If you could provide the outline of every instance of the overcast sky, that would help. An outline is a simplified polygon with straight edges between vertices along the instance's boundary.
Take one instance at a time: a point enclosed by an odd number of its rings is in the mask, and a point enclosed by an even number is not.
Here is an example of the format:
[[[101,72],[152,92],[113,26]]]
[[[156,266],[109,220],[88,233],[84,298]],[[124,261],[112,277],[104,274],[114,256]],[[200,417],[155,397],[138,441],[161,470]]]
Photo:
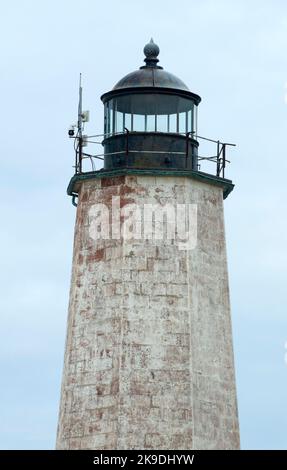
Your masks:
[[[199,109],[199,131],[201,135],[236,143],[237,147],[230,153],[231,163],[226,175],[237,185],[225,203],[225,211],[238,396],[242,449],[287,449],[287,365],[283,358],[287,352],[286,283],[286,199],[287,155],[286,150],[287,82],[287,4],[285,0],[200,0],[165,0],[55,1],[11,0],[1,4],[0,44],[1,96],[1,263],[0,278],[1,336],[0,340],[1,360],[0,443],[2,449],[53,449],[55,443],[67,315],[75,210],[65,190],[73,171],[74,152],[66,130],[76,119],[79,71],[83,73],[84,89],[84,106],[92,115],[87,131],[94,133],[103,131],[103,112],[100,95],[109,90],[124,75],[142,65],[144,45],[152,36],[160,48],[160,65],[181,78],[202,100]]]

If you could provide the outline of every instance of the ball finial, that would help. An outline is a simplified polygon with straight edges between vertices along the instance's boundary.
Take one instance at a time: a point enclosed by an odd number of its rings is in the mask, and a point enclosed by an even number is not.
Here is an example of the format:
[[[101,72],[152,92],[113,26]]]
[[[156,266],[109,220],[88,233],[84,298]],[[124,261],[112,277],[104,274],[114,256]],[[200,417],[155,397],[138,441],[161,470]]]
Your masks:
[[[160,50],[157,44],[156,45],[151,37],[151,39],[149,43],[145,45],[144,50],[143,49],[146,59],[145,57],[146,66],[155,67],[158,61],[157,57],[159,54]]]

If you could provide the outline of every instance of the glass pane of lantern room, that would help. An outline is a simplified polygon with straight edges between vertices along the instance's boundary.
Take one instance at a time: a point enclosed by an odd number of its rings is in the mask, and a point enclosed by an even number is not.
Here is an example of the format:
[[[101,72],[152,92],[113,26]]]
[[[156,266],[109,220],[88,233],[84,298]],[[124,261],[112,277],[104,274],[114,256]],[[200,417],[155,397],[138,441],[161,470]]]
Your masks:
[[[190,110],[188,111],[187,126],[187,132],[191,132],[193,131],[192,120],[192,110]]]
[[[125,115],[125,125],[124,123],[125,128],[127,128],[130,132],[131,130],[131,114],[127,113]]]
[[[178,132],[181,133],[186,133],[186,114],[185,112],[181,112],[180,114],[179,112],[179,128]]]
[[[110,133],[113,133],[114,131],[114,112],[112,108],[110,106],[109,113],[109,117],[110,129]]]
[[[111,131],[112,133],[116,133],[117,131],[116,124],[117,126],[116,115],[116,100],[112,99],[114,100],[110,100],[110,119]]]
[[[149,132],[154,132],[155,130],[155,115],[147,115],[146,124],[146,131]]]
[[[122,113],[118,111],[117,110],[116,117],[116,126],[117,132],[122,132],[123,130],[123,113]]]
[[[193,109],[193,100],[170,94],[158,93],[142,93],[138,92],[129,94],[115,98],[109,101],[109,108],[115,111],[123,114],[123,127],[127,127],[131,131],[140,131],[153,132],[157,131],[162,132],[180,132],[185,133],[187,129],[192,123],[192,114],[187,114]],[[121,118],[116,119],[117,127],[117,131],[120,131],[121,123]],[[110,115],[111,132],[113,128],[113,116]]]
[[[157,115],[157,131],[160,132],[167,132],[167,115]]]
[[[175,133],[176,131],[177,133],[177,115],[175,114],[173,114],[169,116],[169,132]]]
[[[104,108],[104,136],[107,132],[107,103],[105,103]]]
[[[144,115],[134,114],[133,117],[133,131],[145,131],[145,117]]]
[[[109,106],[109,102],[107,102],[106,107],[106,133],[109,134],[110,132],[110,115]]]

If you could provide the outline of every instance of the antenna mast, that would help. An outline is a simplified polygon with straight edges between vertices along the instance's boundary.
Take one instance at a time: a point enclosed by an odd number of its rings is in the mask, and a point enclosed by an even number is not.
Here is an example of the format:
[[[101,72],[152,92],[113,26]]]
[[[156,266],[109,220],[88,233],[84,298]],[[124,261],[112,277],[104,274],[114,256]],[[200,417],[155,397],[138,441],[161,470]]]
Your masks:
[[[79,93],[78,114],[78,118],[77,123],[71,125],[68,131],[68,134],[70,138],[74,139],[75,161],[75,173],[82,173],[82,163],[83,159],[86,154],[83,153],[83,148],[87,145],[88,141],[87,140],[88,136],[83,134],[84,127],[84,123],[89,122],[89,111],[82,111],[82,75],[80,72],[79,85]],[[75,136],[75,130],[77,127],[77,132]]]
[[[82,75],[80,72],[79,87],[79,95],[78,116],[78,134],[77,132],[78,138],[78,170],[80,174],[82,171],[82,155],[83,141],[82,128],[83,124],[82,105]]]

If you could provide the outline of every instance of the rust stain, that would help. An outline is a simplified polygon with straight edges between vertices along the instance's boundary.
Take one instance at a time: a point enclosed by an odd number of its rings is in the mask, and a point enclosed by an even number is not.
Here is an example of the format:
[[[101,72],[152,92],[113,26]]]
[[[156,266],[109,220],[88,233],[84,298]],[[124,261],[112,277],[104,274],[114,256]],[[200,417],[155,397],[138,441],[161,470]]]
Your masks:
[[[105,255],[105,250],[106,249],[102,248],[95,251],[95,252],[87,256],[87,264],[100,261],[104,259]]]
[[[119,177],[103,178],[101,181],[101,186],[102,188],[110,186],[115,186],[120,185],[125,183],[125,176],[117,176]]]

